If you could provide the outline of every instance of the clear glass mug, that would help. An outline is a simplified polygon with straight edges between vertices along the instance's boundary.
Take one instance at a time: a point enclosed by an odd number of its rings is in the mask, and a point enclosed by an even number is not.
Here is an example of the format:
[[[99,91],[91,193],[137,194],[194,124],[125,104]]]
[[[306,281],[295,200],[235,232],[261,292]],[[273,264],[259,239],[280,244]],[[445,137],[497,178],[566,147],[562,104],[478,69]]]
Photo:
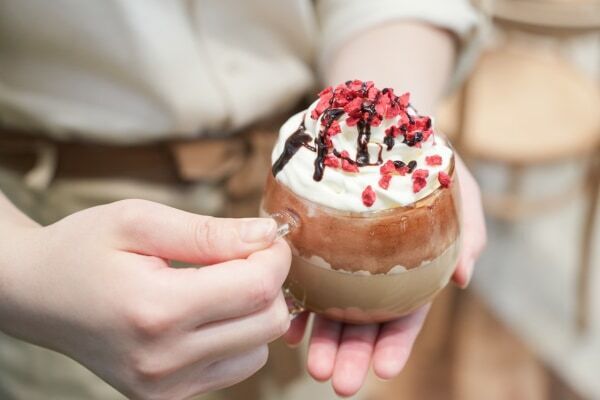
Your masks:
[[[292,247],[293,259],[289,275],[284,285],[284,290],[292,315],[297,314],[305,310],[324,315],[331,319],[358,324],[383,322],[406,315],[430,301],[446,286],[457,264],[460,248],[460,200],[459,187],[452,158],[449,172],[452,182],[449,188],[440,187],[425,197],[410,205],[381,211],[363,212],[343,212],[313,202],[295,194],[269,174],[261,205],[261,216],[269,215],[279,221],[280,233]]]

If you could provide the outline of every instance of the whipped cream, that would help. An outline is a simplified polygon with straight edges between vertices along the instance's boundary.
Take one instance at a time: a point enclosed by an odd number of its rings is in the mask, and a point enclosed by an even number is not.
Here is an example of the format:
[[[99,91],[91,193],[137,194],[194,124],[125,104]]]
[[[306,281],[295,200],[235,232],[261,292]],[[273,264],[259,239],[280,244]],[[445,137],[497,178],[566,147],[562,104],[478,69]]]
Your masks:
[[[371,126],[368,143],[369,165],[359,166],[358,172],[349,172],[340,167],[336,168],[325,166],[321,180],[314,180],[315,162],[318,153],[311,149],[323,128],[321,121],[323,113],[316,119],[310,118],[319,101],[315,101],[307,110],[294,115],[281,127],[278,140],[272,152],[272,161],[274,165],[286,149],[286,140],[303,126],[304,133],[312,137],[307,146],[300,146],[295,153],[275,175],[277,180],[298,195],[316,203],[343,211],[358,212],[375,211],[409,205],[427,196],[439,187],[438,173],[448,173],[453,154],[443,137],[433,134],[416,146],[410,146],[403,142],[403,135],[398,136],[390,151],[384,141],[387,129],[400,123],[400,115],[382,120],[379,126]],[[386,189],[378,184],[382,176],[380,169],[388,160],[408,163],[414,160],[417,164],[415,169],[426,169],[429,174],[423,187],[415,193],[412,172],[404,175],[393,174]],[[356,124],[349,126],[347,122],[349,117],[345,112],[338,119],[341,132],[331,136],[332,147],[340,153],[346,150],[352,159],[356,158],[358,132]],[[376,200],[370,205],[365,204],[361,195],[369,185],[374,192]],[[425,157],[440,156],[442,162],[437,165],[428,165]],[[412,116],[417,114],[411,106],[405,111]]]

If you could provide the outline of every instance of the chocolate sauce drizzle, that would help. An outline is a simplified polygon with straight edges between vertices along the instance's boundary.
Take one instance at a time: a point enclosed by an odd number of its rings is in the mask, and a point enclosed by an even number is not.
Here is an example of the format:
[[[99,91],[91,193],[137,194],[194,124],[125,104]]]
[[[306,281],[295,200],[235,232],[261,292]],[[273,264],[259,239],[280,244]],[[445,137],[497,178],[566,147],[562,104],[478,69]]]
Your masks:
[[[304,116],[302,122],[296,131],[288,137],[284,145],[284,150],[272,166],[272,173],[274,177],[280,172],[301,147],[305,147],[312,151],[316,151],[315,147],[308,145],[312,138],[305,130]]]
[[[358,131],[357,142],[357,146],[356,161],[359,166],[364,166],[369,164],[369,159],[368,144],[370,139],[371,131],[371,126],[372,112],[374,112],[374,105],[369,102],[364,102],[361,107],[361,112],[368,112],[369,116],[367,120],[360,119],[357,124]]]
[[[417,161],[416,160],[412,160],[407,164],[408,168],[408,172],[411,173],[413,172],[417,165]]]
[[[327,141],[327,132],[335,120],[339,119],[344,114],[344,110],[340,108],[329,108],[323,112],[322,119],[325,123],[323,128],[315,139],[317,155],[314,164],[314,170],[313,179],[316,181],[321,181],[324,173],[324,160],[328,153],[329,147]]]
[[[361,117],[357,124],[358,131],[356,161],[359,166],[371,165],[369,159],[368,144],[370,140],[371,130],[371,124],[373,117],[377,114],[375,107],[382,93],[378,93],[373,102],[366,100],[361,104],[361,113],[367,113],[368,117],[365,119]],[[366,82],[363,82],[361,90],[366,94],[367,89]],[[388,143],[388,150],[392,149],[390,148]]]
[[[384,138],[384,143],[386,146],[386,150],[389,151],[394,147],[395,143],[395,139],[394,137],[390,135],[386,135]]]

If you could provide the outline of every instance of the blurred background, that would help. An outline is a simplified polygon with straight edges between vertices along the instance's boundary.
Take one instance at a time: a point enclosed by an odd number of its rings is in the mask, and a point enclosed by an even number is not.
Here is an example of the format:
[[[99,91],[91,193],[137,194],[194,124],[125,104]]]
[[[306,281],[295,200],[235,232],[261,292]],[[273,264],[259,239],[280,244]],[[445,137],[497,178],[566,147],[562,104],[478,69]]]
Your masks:
[[[405,374],[393,382],[373,383],[371,392],[360,397],[367,399],[600,399],[600,221],[598,217],[600,166],[600,3],[595,1],[498,0],[475,2],[485,18],[477,50],[467,70],[465,83],[453,93],[438,113],[437,125],[452,137],[455,145],[467,160],[482,187],[489,231],[488,247],[477,265],[472,287],[464,293],[450,288],[436,303]]]

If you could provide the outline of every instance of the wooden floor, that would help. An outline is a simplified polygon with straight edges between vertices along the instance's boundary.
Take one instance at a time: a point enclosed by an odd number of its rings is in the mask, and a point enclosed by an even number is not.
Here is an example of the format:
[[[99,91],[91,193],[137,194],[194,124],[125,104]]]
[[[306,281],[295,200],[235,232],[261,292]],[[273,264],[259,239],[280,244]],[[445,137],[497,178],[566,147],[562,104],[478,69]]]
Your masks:
[[[364,391],[366,400],[396,400],[400,399],[439,400],[578,400],[582,399],[562,382],[531,353],[501,322],[496,319],[481,299],[471,292],[463,292],[451,287],[438,297],[432,309],[423,331],[417,342],[412,356],[404,372],[396,379],[386,382],[382,382],[371,377]]]

